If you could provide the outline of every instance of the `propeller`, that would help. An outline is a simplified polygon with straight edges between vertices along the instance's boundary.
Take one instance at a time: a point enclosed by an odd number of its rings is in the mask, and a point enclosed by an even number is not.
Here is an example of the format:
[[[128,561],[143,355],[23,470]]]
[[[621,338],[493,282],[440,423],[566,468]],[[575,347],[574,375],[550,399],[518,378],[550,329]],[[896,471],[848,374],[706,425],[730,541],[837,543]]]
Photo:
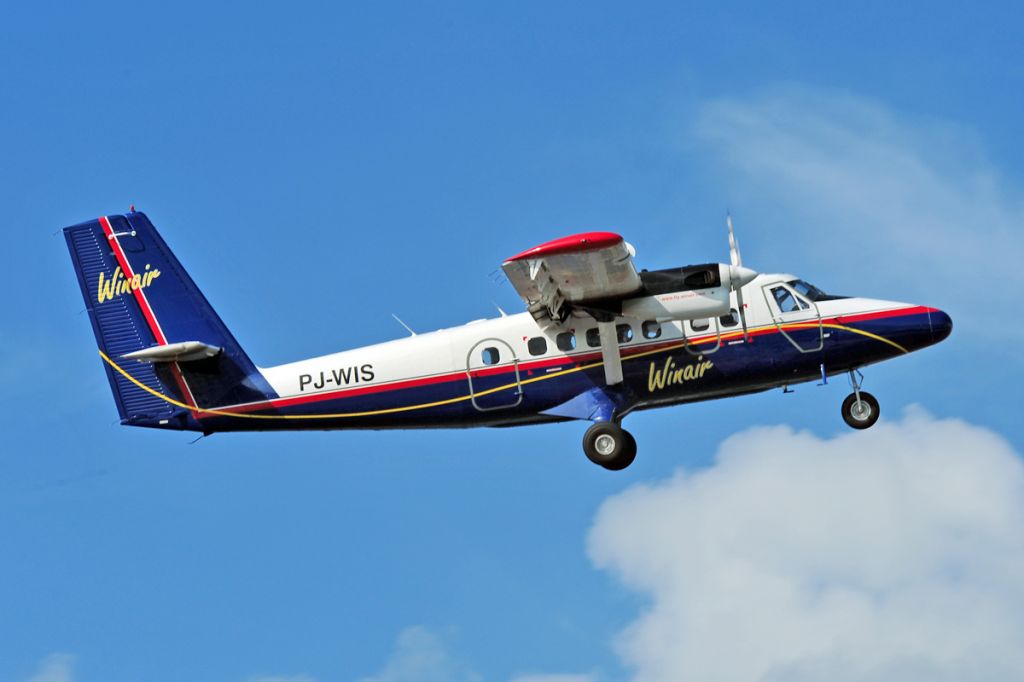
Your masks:
[[[739,246],[734,234],[733,224],[731,213],[727,213],[727,222],[731,265],[730,270],[730,287],[736,294],[741,324],[745,341],[749,343],[749,335],[745,312],[745,305],[741,288],[758,274],[754,271],[743,267]]]
[[[742,259],[739,249],[738,242],[735,237],[731,213],[727,213],[727,221],[729,244],[731,264],[733,266],[742,266]]]

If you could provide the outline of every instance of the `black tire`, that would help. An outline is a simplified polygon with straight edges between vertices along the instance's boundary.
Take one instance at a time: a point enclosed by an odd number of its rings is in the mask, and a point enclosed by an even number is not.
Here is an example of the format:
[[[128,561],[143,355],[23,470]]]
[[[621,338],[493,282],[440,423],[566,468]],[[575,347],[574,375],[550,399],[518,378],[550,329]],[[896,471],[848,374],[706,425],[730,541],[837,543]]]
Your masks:
[[[849,394],[843,402],[841,410],[844,421],[852,428],[861,430],[869,428],[876,423],[880,415],[880,408],[878,400],[871,394],[860,390],[861,405],[857,405],[857,397],[855,393]]]
[[[636,451],[636,442],[630,434],[613,422],[599,422],[592,425],[585,434],[583,440],[583,448],[586,455],[592,462],[610,470],[620,470],[625,468],[635,459]]]

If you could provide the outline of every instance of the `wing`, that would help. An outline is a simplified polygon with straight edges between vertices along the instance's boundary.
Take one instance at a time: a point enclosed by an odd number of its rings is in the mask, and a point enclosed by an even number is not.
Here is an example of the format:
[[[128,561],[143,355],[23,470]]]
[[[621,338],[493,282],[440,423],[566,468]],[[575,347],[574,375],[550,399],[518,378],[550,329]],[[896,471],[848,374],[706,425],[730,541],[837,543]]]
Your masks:
[[[608,232],[589,232],[561,238],[536,246],[506,260],[501,267],[536,319],[548,317],[554,320],[564,320],[574,305],[595,301],[622,298],[642,290],[642,283],[633,261],[634,250],[621,236]]]

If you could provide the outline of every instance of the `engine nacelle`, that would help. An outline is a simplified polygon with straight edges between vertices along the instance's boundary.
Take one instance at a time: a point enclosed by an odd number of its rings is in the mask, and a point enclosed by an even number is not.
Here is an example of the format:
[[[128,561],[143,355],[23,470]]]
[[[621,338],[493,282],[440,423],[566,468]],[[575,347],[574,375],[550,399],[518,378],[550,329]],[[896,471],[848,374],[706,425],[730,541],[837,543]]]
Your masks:
[[[622,301],[622,315],[641,319],[682,320],[709,318],[728,314],[730,309],[730,291],[752,281],[757,273],[746,268],[719,264],[710,264],[653,273],[641,273],[647,295]]]
[[[681,291],[643,297],[622,301],[622,315],[640,319],[656,319],[660,321],[709,318],[727,314],[730,308],[729,288],[721,287],[711,289]]]

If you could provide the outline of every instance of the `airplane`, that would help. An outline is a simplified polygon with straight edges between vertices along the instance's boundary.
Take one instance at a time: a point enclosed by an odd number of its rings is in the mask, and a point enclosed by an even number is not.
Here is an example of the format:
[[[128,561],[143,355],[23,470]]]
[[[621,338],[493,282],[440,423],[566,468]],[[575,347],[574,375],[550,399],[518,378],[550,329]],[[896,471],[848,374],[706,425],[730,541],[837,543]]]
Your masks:
[[[863,367],[938,343],[951,334],[952,319],[939,309],[884,300],[830,295],[792,274],[762,274],[743,266],[730,216],[727,220],[731,263],[711,263],[648,271],[635,267],[635,249],[615,232],[586,232],[548,241],[504,260],[502,271],[525,303],[526,312],[469,322],[463,325],[271,367],[258,367],[248,356],[144,214],[132,208],[127,214],[105,216],[63,229],[122,425],[211,433],[240,431],[423,428],[487,426],[501,427],[574,420],[591,423],[582,440],[587,458],[610,471],[622,470],[635,460],[637,441],[620,423],[634,411],[742,395],[848,374],[852,390],[840,406],[843,420],[856,430],[871,427],[881,414],[877,399],[861,388]]]

